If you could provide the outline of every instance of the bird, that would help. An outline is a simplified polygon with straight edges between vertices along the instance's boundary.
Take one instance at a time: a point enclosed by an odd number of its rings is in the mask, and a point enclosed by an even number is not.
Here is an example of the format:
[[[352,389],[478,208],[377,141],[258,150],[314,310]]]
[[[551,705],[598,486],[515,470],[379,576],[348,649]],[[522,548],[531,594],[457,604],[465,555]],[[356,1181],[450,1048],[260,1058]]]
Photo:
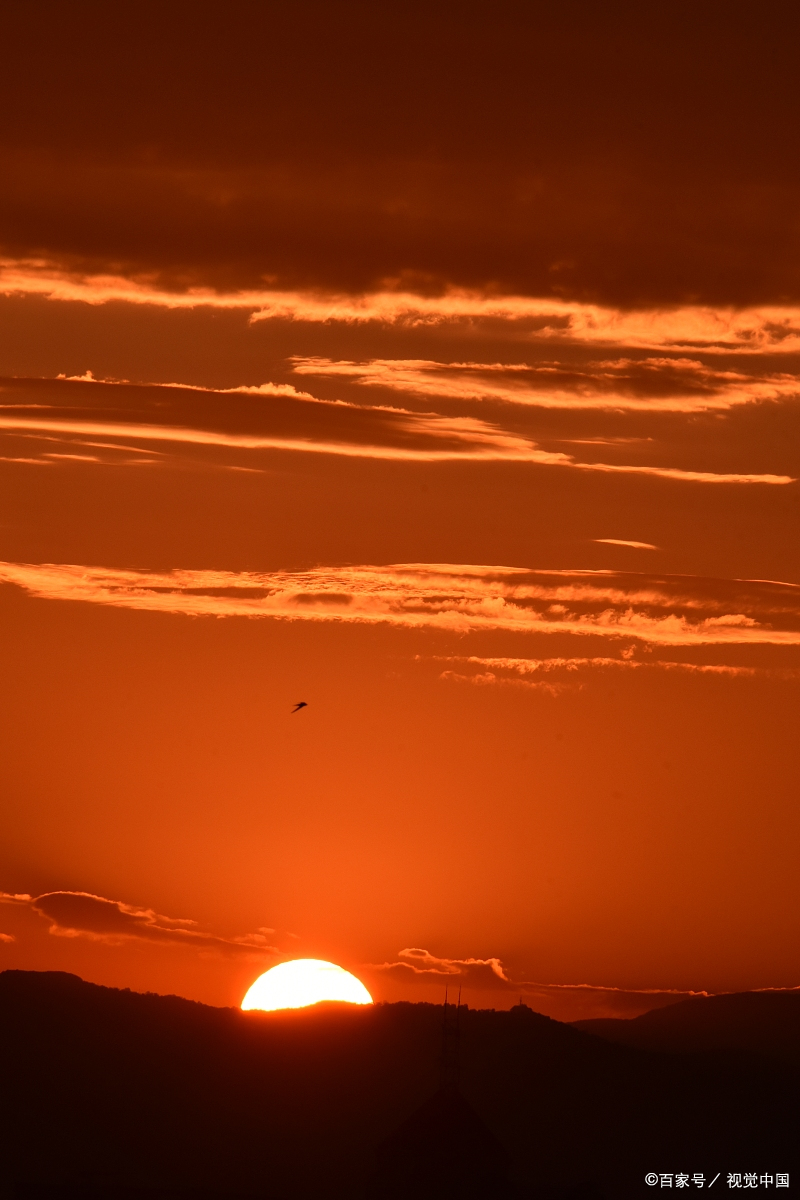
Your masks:
[[[294,713],[307,706],[307,702],[298,702],[292,711]]]

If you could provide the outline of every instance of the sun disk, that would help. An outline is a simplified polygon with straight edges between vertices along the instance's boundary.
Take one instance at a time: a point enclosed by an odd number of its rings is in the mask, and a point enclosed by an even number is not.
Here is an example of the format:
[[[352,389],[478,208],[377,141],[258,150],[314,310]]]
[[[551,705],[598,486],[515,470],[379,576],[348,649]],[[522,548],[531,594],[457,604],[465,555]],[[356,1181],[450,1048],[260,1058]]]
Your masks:
[[[372,997],[364,986],[355,976],[333,963],[314,959],[298,959],[277,965],[260,976],[248,990],[241,1004],[242,1010],[274,1011],[279,1009],[307,1007],[323,1001],[339,1001],[362,1005],[373,1004]]]

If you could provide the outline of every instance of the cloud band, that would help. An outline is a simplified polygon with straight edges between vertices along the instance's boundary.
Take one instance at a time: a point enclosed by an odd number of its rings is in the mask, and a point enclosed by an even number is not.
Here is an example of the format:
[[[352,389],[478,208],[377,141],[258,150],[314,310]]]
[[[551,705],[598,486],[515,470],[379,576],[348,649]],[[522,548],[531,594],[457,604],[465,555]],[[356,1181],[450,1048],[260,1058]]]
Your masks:
[[[521,568],[440,564],[401,564],[385,566],[322,567],[302,572],[236,572],[193,570],[154,572],[64,564],[31,564],[0,562],[0,580],[23,588],[33,596],[184,615],[375,623],[461,632],[500,631],[527,634],[563,634],[634,640],[659,646],[747,645],[800,646],[800,586],[789,583],[599,572],[547,572]]]

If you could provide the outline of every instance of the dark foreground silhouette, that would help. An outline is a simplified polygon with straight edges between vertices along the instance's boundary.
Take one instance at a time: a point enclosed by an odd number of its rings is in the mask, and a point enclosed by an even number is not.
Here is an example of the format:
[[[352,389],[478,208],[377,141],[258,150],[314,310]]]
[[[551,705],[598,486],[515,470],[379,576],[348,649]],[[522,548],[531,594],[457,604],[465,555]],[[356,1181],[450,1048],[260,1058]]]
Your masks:
[[[97,987],[68,974],[7,971],[0,975],[1,1060],[0,1195],[5,1200],[220,1200],[224,1197],[312,1200],[416,1198],[594,1200],[664,1194],[644,1184],[646,1172],[702,1174],[727,1193],[727,1172],[790,1173],[789,1196],[800,1189],[797,1158],[800,1076],[796,1055],[800,996],[760,994],[716,998],[736,1006],[735,1034],[709,1040],[715,1001],[687,1002],[634,1021],[610,1023],[638,1030],[669,1021],[672,1033],[655,1049],[623,1044],[594,1034],[518,1007],[508,1012],[460,1010],[460,1084],[440,1077],[443,1009],[429,1005],[324,1006],[283,1014],[240,1013],[180,999]]]
[[[621,1044],[651,1050],[682,1052],[737,1049],[800,1066],[800,991],[743,993],[706,997],[697,997],[629,1019],[599,1019],[574,1022],[575,1027]]]

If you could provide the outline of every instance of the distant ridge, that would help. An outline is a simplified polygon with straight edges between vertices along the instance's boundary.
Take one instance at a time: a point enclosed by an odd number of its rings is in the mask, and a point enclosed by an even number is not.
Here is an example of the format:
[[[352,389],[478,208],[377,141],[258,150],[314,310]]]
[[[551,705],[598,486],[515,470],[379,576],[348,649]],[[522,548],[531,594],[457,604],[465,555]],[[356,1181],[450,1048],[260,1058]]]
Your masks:
[[[669,1006],[651,1011],[633,1019],[598,1019],[573,1022],[574,1027],[617,1043],[641,1049],[677,1053],[725,1050],[745,1051],[800,1066],[800,989],[789,991],[750,992],[691,998]]]
[[[270,1014],[215,1008],[178,998],[98,987],[62,973],[8,971],[0,974],[0,1197],[4,1200],[361,1200],[387,1200],[394,1192],[380,1184],[379,1147],[391,1155],[415,1144],[435,1172],[472,1122],[483,1162],[502,1159],[514,1200],[628,1200],[652,1194],[643,1183],[647,1171],[798,1170],[794,1153],[800,1116],[800,1071],[790,1064],[723,1050],[698,1054],[661,1053],[614,1043],[518,1006],[507,1012],[461,1008],[460,1092],[471,1112],[437,1111],[443,1008],[428,1004],[345,1005]],[[446,1172],[437,1173],[436,1200],[470,1200],[475,1192]],[[422,1178],[408,1200],[427,1195]]]

